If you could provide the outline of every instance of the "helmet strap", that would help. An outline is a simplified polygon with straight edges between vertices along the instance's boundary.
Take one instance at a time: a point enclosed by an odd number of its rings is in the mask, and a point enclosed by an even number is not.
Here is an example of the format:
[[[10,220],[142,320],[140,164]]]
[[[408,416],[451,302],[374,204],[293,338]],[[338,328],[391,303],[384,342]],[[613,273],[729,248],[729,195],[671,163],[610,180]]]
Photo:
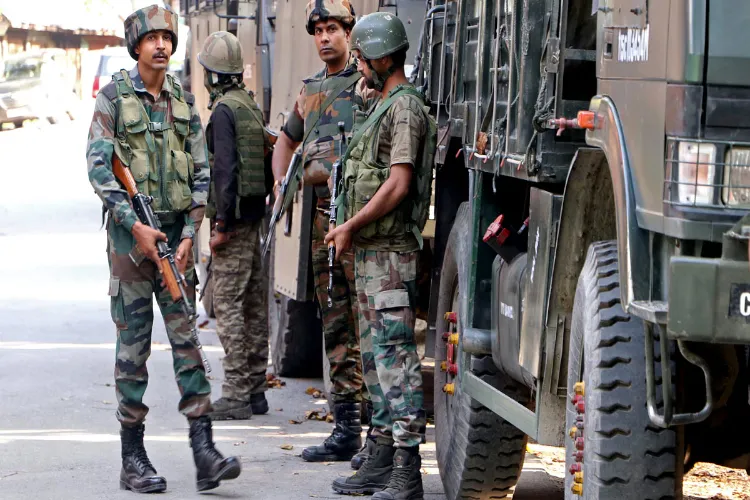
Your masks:
[[[372,77],[374,85],[376,90],[380,92],[382,91],[388,78],[393,74],[396,68],[393,63],[385,72],[379,73],[373,66],[370,60],[365,59],[366,63],[372,72]]]
[[[205,71],[204,85],[209,92],[209,101],[207,107],[210,111],[211,110],[216,100],[220,98],[225,92],[236,87],[242,89],[246,86],[245,85],[241,75],[231,75],[230,82],[220,83],[218,74],[211,71]]]

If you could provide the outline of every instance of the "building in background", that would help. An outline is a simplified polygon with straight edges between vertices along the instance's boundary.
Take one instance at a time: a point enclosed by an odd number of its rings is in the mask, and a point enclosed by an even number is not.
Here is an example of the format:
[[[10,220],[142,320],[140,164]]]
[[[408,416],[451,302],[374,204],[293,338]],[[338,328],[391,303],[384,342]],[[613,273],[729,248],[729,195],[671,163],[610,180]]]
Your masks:
[[[123,45],[123,30],[120,9],[113,9],[109,2],[86,0],[75,0],[40,2],[28,1],[0,0],[0,64],[11,56],[25,52],[39,51],[43,49],[55,48],[64,49],[66,62],[65,83],[70,85],[79,97],[90,91],[90,87],[86,83],[91,78],[86,78],[86,57],[89,52],[112,46]],[[127,7],[130,1],[125,1],[123,7]]]

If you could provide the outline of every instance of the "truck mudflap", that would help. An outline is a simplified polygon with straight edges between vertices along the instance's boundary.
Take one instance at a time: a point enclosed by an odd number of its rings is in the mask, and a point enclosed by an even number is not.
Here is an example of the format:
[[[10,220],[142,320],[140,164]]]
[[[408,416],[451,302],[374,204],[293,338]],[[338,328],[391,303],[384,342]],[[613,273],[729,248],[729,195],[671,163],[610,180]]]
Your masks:
[[[750,343],[750,264],[748,260],[748,245],[750,241],[750,213],[723,235],[722,257],[718,259],[678,256],[672,257],[670,263],[669,308],[667,334],[671,339],[713,343]]]

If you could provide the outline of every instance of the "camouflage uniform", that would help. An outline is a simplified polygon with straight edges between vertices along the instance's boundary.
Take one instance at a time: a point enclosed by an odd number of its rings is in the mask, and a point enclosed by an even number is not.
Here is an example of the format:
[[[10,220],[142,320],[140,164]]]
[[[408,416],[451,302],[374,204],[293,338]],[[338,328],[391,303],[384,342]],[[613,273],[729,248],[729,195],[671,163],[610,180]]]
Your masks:
[[[109,215],[107,228],[110,277],[111,314],[117,328],[115,379],[120,429],[122,467],[120,473],[120,488],[142,493],[163,492],[167,488],[166,478],[158,476],[144,448],[145,418],[149,408],[142,401],[148,382],[146,362],[150,353],[153,316],[152,301],[154,294],[163,315],[172,351],[175,376],[181,395],[179,409],[188,419],[190,445],[196,467],[197,490],[204,491],[218,487],[221,481],[238,477],[242,470],[237,457],[224,457],[215,447],[212,436],[210,389],[199,351],[191,337],[195,327],[193,315],[188,319],[162,282],[156,264],[141,254],[132,231],[138,220],[127,194],[113,173],[113,154],[130,170],[138,191],[151,199],[151,206],[170,247],[176,250],[184,239],[193,238],[204,217],[209,181],[206,145],[199,116],[194,106],[194,97],[188,93],[163,69],[154,66],[151,54],[138,56],[136,47],[156,51],[171,44],[173,54],[177,45],[177,14],[154,4],[134,12],[123,22],[129,53],[139,63],[132,71],[121,70],[97,97],[88,139],[87,156],[89,179]],[[152,76],[165,79],[156,97],[149,93],[140,75],[141,56],[144,67],[156,70]],[[195,270],[191,252],[185,272],[186,301],[195,304]],[[138,225],[140,234],[146,234],[147,230]],[[151,32],[155,36],[144,39]]]
[[[328,308],[328,250],[324,240],[329,228],[329,218],[325,212],[330,206],[330,194],[326,183],[314,186],[317,199],[317,207],[313,214],[312,263],[317,297],[321,307],[326,353],[330,362],[331,396],[333,402],[344,401],[361,401],[368,398],[363,385],[357,318],[357,301],[354,283],[354,251],[347,252],[334,267],[333,307]],[[336,81],[348,78],[357,73],[353,58],[348,67],[336,75],[327,75],[325,69],[306,80],[285,127],[286,132],[293,140],[302,141],[306,128],[314,125],[316,129],[309,137],[303,147],[305,169],[306,175],[322,171],[330,175],[333,163],[337,160],[341,138],[337,128],[338,121],[344,121],[347,136],[351,135],[355,117],[363,114],[368,105],[378,94],[369,90],[361,79],[339,95],[315,124],[319,108],[331,92]]]
[[[260,244],[261,223],[265,213],[265,198],[269,190],[265,172],[264,155],[266,140],[261,111],[242,83],[243,60],[239,41],[229,32],[214,32],[207,38],[198,59],[205,69],[222,80],[210,85],[212,114],[207,129],[211,169],[211,185],[206,215],[221,222],[215,230],[231,234],[229,241],[217,248],[211,264],[214,283],[214,304],[217,322],[217,332],[225,352],[223,364],[225,378],[221,399],[214,403],[212,419],[247,418],[253,413],[265,413],[266,372],[268,361],[267,295],[264,284]]]
[[[425,426],[421,366],[414,337],[419,241],[411,232],[389,233],[390,220],[403,208],[410,205],[408,196],[391,214],[362,228],[354,237],[356,286],[360,313],[359,317],[364,377],[373,403],[373,423],[375,436],[393,437],[397,447],[408,448],[418,446],[423,439]],[[425,117],[419,103],[412,96],[400,96],[391,105],[377,124],[370,128],[350,154],[344,178],[347,189],[347,218],[351,218],[375,193],[366,194],[356,181],[363,164],[357,156],[375,150],[371,143],[376,137],[377,165],[409,164],[413,166],[421,164],[421,153],[426,131]],[[384,173],[381,183],[388,177]]]
[[[114,176],[112,170],[112,154],[121,148],[119,134],[126,135],[123,115],[117,111],[118,89],[114,80],[104,87],[97,97],[87,145],[87,160],[90,181],[109,213],[107,228],[110,277],[111,314],[118,333],[116,352],[115,381],[118,404],[117,418],[124,424],[137,425],[143,421],[149,409],[142,401],[148,379],[146,364],[150,351],[153,318],[152,299],[154,294],[163,315],[172,349],[176,379],[181,395],[179,410],[188,417],[198,417],[210,411],[210,388],[198,351],[190,340],[191,325],[171,298],[160,279],[156,265],[137,251],[131,229],[138,219],[130,204],[128,196]],[[152,124],[175,124],[175,101],[182,102],[189,111],[185,128],[184,152],[187,163],[178,165],[173,159],[165,169],[167,175],[182,182],[175,185],[160,178],[155,164],[151,170],[146,162],[144,177],[135,164],[135,158],[128,160],[140,189],[150,184],[155,195],[154,208],[162,222],[162,230],[169,238],[169,246],[175,250],[182,239],[193,238],[203,218],[207,197],[209,178],[206,147],[199,115],[193,104],[193,96],[182,91],[178,83],[168,76],[157,99],[147,92],[136,66],[128,73],[135,94]],[[195,272],[191,254],[185,274],[190,297],[194,301]],[[190,202],[183,212],[170,211],[175,199],[185,195],[188,189]],[[165,133],[154,132],[152,136],[156,151],[163,151]],[[182,180],[182,174],[188,174],[189,180]],[[173,152],[180,145],[170,144]]]

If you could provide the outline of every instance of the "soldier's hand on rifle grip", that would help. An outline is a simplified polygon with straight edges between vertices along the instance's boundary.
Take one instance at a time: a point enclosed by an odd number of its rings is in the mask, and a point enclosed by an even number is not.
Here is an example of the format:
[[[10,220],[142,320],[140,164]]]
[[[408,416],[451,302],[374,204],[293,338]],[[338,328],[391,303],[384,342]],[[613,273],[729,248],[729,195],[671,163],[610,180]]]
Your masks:
[[[336,249],[336,260],[340,260],[341,254],[347,251],[351,246],[353,234],[348,224],[346,223],[335,228],[328,233],[325,238],[325,243],[327,244],[332,241],[334,242]]]
[[[154,262],[158,262],[159,258],[158,252],[156,244],[159,240],[166,242],[168,241],[168,237],[163,233],[148,226],[138,221],[132,226],[132,233],[139,249],[144,255]]]

